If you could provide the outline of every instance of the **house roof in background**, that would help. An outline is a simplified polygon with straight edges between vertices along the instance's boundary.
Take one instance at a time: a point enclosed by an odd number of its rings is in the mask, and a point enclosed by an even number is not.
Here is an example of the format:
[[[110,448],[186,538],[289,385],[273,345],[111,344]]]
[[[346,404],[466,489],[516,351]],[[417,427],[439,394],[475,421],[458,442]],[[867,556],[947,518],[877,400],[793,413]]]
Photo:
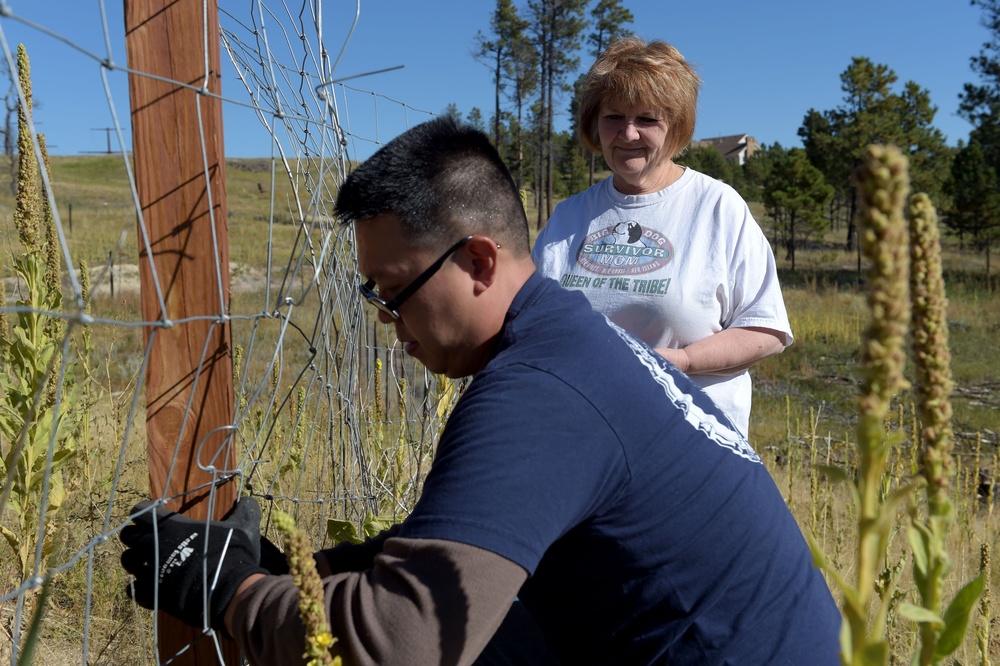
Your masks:
[[[696,140],[692,142],[692,146],[699,147],[713,147],[725,157],[735,156],[741,149],[745,148],[750,141],[756,141],[745,133],[720,137]]]

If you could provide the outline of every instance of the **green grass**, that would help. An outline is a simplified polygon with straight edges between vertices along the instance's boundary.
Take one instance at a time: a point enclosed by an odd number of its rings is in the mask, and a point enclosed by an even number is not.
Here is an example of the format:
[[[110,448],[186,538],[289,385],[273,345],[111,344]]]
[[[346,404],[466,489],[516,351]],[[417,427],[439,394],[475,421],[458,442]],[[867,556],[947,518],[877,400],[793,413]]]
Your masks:
[[[137,263],[137,211],[122,156],[100,156],[51,157],[52,185],[69,251],[75,262],[86,260],[92,268],[112,262],[116,265]],[[288,177],[280,170],[275,180],[274,209],[273,218],[277,223],[271,228],[271,182],[270,161],[242,159],[227,161],[227,199],[230,252],[230,261],[238,264],[259,267],[266,266],[268,247],[275,247],[277,256],[285,257],[295,241],[296,229],[291,222],[295,217],[290,210],[293,191]],[[8,187],[0,188],[0,236],[8,247],[17,248],[12,218],[13,198]],[[8,261],[0,264],[0,275],[9,275]],[[308,201],[307,183],[302,182],[298,188]],[[330,183],[325,183],[321,192],[329,191]]]

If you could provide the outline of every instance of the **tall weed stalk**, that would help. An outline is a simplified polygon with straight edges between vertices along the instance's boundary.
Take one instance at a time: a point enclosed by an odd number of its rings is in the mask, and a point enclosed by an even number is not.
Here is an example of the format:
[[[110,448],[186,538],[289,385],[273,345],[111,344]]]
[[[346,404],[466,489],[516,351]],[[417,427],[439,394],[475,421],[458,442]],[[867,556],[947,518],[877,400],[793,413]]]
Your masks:
[[[830,566],[814,537],[809,535],[814,557],[842,594],[841,662],[846,666],[883,665],[889,663],[890,647],[915,650],[911,663],[923,666],[940,663],[963,643],[970,615],[983,589],[983,575],[964,586],[942,612],[942,589],[952,565],[945,550],[946,534],[955,514],[949,496],[953,470],[950,395],[951,387],[945,301],[935,214],[927,196],[917,194],[909,207],[909,227],[903,214],[910,188],[906,159],[895,147],[871,146],[855,175],[860,207],[859,225],[861,249],[868,262],[867,280],[870,321],[862,340],[861,385],[856,453],[856,475],[836,467],[826,471],[849,487],[857,512],[857,544],[852,582]],[[906,357],[905,345],[908,329],[912,329],[919,439],[924,444],[919,461],[920,476],[909,483],[898,483],[907,466],[900,455],[905,420],[899,407],[895,424],[891,424],[892,401],[909,386],[903,374]],[[910,502],[909,538],[915,583],[922,605],[906,603],[898,589],[906,558],[891,564],[889,546],[897,529],[896,514],[904,502]],[[900,618],[919,625],[919,644],[902,646],[886,633]],[[927,511],[923,520],[911,502],[919,485],[926,487]]]
[[[41,576],[56,544],[57,515],[67,499],[62,467],[75,455],[84,410],[66,409],[66,405],[75,404],[76,385],[73,376],[74,367],[62,358],[65,324],[54,313],[61,311],[61,261],[48,197],[42,194],[40,168],[30,130],[31,104],[30,65],[25,47],[19,44],[17,59],[19,82],[23,96],[18,108],[18,165],[14,219],[23,252],[13,257],[14,271],[20,282],[14,321],[5,320],[6,333],[0,337],[0,467],[4,484],[0,497],[0,530],[15,562],[15,581]],[[37,136],[45,167],[48,160],[43,136]],[[26,596],[20,596],[14,625],[21,613]],[[16,640],[21,628],[13,625],[9,630]],[[28,636],[38,636],[33,628]]]
[[[342,658],[332,656],[330,651],[338,639],[333,636],[325,611],[323,585],[316,568],[311,545],[307,537],[296,525],[292,516],[276,510],[272,516],[275,525],[281,535],[285,553],[297,591],[299,615],[306,633],[303,657],[306,661],[306,666],[341,666]]]
[[[946,550],[947,533],[954,520],[954,510],[950,497],[951,481],[956,471],[952,454],[954,441],[950,396],[953,386],[948,342],[947,301],[942,275],[940,242],[935,209],[926,194],[917,194],[911,200],[909,208],[910,232],[912,316],[912,350],[915,369],[915,394],[921,427],[919,440],[922,444],[921,468],[926,490],[926,517],[921,517],[913,508],[908,533],[914,563],[913,578],[921,599],[921,607],[905,606],[900,612],[918,623],[921,642],[918,663],[923,666],[940,663],[963,642],[971,612],[983,591],[985,576],[980,575],[962,588],[944,610],[942,589],[953,564]],[[979,475],[978,448],[975,476]]]
[[[907,230],[902,210],[910,187],[906,160],[896,149],[872,146],[855,175],[860,207],[859,225],[861,249],[869,264],[867,275],[870,320],[862,340],[861,385],[857,431],[857,472],[854,476],[839,468],[827,468],[828,473],[844,482],[851,491],[857,514],[857,538],[853,583],[829,566],[822,551],[810,534],[810,541],[817,564],[825,569],[843,596],[841,642],[841,660],[844,665],[861,666],[887,663],[889,652],[886,628],[898,578],[886,564],[888,547],[898,507],[912,491],[908,484],[888,492],[884,482],[889,456],[901,435],[886,428],[892,399],[908,385],[903,375],[905,359],[904,345],[909,318]]]

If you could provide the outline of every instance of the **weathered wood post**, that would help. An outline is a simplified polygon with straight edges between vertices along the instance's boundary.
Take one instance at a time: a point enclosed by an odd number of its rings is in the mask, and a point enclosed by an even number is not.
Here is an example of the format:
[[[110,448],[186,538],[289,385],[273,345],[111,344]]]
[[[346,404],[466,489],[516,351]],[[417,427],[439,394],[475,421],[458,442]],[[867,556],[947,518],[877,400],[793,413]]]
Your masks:
[[[221,94],[218,8],[216,0],[125,0],[126,48],[130,71],[129,82],[136,185],[149,246],[139,232],[139,258],[143,320],[164,324],[199,317],[179,324],[147,327],[144,332],[150,355],[146,377],[148,453],[151,497],[179,496],[169,507],[201,519],[208,514],[209,489],[216,475],[200,468],[198,463],[231,470],[235,459],[232,450],[220,451],[227,440],[234,405],[230,326],[218,317],[229,294],[227,215],[221,100],[203,93]],[[158,640],[161,658],[169,659],[201,633],[161,613]],[[201,640],[176,658],[177,664],[219,664],[213,641]],[[236,500],[237,485],[230,483],[216,487],[215,517],[221,517]],[[224,662],[239,664],[236,644],[224,640]]]

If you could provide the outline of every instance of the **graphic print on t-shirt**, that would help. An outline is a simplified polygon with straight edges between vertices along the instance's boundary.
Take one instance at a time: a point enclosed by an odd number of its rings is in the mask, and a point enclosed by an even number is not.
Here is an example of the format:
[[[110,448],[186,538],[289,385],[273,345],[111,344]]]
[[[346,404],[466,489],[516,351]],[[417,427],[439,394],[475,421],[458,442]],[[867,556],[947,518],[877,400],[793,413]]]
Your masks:
[[[616,276],[638,275],[647,273],[660,269],[672,261],[674,254],[673,246],[669,240],[656,230],[642,227],[635,221],[624,221],[593,232],[585,237],[577,254],[578,265],[584,270],[601,275]]]

